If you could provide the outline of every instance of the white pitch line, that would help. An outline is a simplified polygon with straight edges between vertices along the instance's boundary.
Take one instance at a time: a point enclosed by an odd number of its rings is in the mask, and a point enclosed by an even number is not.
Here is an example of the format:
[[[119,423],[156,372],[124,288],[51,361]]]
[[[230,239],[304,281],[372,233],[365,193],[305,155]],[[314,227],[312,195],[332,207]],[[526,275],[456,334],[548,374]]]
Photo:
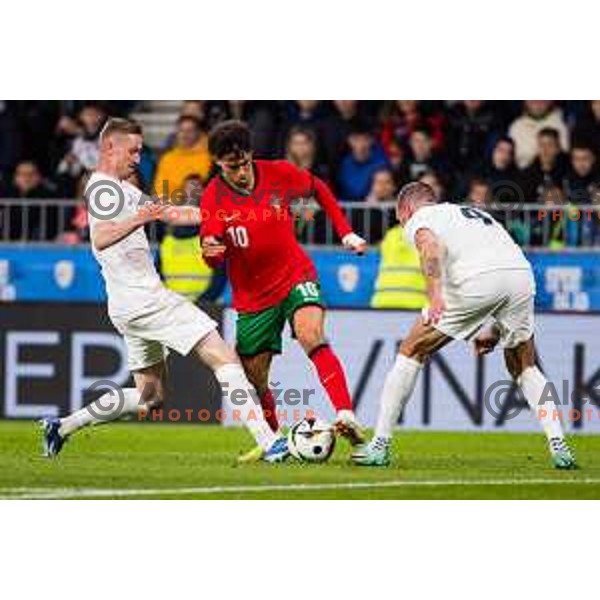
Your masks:
[[[393,488],[411,487],[478,486],[556,485],[582,484],[600,484],[600,479],[587,478],[577,479],[566,479],[538,478],[537,479],[457,480],[398,480],[363,482],[309,484],[247,485],[178,488],[106,489],[84,488],[0,488],[0,500],[14,499],[64,499],[151,496],[167,495],[171,496],[184,495],[199,495],[276,492],[281,491],[316,491]]]

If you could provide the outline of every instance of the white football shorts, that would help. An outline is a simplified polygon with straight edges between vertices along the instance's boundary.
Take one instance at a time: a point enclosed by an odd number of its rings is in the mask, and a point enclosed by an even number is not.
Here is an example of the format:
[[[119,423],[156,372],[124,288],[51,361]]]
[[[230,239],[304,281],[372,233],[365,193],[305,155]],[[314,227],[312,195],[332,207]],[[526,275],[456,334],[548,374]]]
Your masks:
[[[495,321],[501,332],[500,344],[504,347],[509,348],[514,347],[530,338],[534,331],[534,311],[535,283],[531,269],[504,269],[480,274],[468,279],[459,286],[444,289],[446,309],[435,328],[454,339],[467,340],[474,336],[487,321]]]
[[[149,367],[162,361],[168,354],[171,349],[184,356],[188,355],[201,339],[217,328],[217,322],[185,298],[167,289],[163,289],[157,294],[156,303],[152,310],[128,319],[112,317],[112,322],[120,334],[124,336],[128,351],[128,365],[131,372]]]

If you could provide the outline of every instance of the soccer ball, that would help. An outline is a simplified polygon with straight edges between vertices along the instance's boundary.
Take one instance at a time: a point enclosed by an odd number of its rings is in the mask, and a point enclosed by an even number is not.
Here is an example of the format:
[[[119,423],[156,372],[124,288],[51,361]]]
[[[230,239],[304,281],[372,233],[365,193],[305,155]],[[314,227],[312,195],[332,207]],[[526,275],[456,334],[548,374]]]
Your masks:
[[[332,454],[335,446],[335,436],[333,428],[330,424],[320,420],[312,418],[306,418],[294,424],[290,429],[288,435],[288,442],[289,450],[292,456],[301,461],[322,463],[326,461]]]

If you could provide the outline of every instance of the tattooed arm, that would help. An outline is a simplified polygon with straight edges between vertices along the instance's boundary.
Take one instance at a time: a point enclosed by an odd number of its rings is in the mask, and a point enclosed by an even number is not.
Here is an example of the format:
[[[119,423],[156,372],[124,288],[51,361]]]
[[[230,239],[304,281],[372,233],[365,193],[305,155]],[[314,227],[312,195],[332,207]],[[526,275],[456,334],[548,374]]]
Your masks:
[[[426,282],[427,295],[429,300],[429,306],[427,320],[433,324],[437,323],[440,319],[446,307],[443,299],[442,290],[442,249],[434,233],[430,229],[422,228],[416,232],[415,239],[416,246],[420,256],[421,266]]]

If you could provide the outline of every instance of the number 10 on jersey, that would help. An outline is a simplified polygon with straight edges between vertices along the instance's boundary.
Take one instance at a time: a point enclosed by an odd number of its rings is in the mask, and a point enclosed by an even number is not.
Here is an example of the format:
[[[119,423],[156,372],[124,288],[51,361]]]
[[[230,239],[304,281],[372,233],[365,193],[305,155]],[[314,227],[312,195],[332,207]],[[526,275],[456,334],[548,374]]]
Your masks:
[[[247,248],[249,245],[249,238],[248,233],[246,227],[242,226],[234,226],[227,228],[226,232],[230,237],[234,246],[236,247]]]

